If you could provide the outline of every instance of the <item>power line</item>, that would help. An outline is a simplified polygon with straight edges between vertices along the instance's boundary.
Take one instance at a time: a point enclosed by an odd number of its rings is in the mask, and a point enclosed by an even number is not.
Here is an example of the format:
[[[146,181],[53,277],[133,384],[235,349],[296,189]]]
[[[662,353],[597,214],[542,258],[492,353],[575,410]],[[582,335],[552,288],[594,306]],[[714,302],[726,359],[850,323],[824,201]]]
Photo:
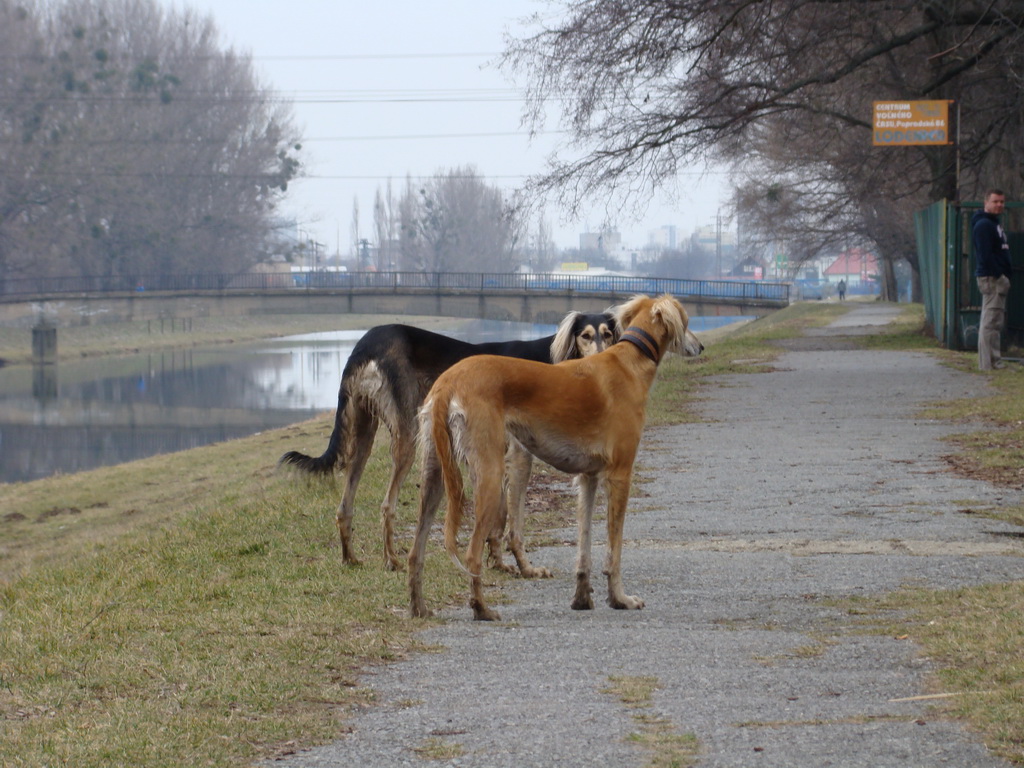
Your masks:
[[[275,178],[275,173],[249,174],[198,172],[193,173],[156,171],[135,172],[91,170],[87,172],[67,171],[41,171],[35,176],[50,178],[72,178],[85,179],[91,177],[116,178],[138,178],[152,180],[165,178],[172,179],[266,180]],[[400,179],[410,179],[414,181],[426,181],[439,177],[436,173],[414,175],[389,173],[391,174],[345,175],[308,174],[294,177],[289,180],[290,184],[308,180],[376,181]],[[439,175],[446,179],[509,180],[521,180],[530,178],[532,174],[486,175],[476,174],[468,175],[443,173]],[[679,177],[695,177],[729,175],[727,171],[678,171],[675,175]]]
[[[523,137],[549,135],[563,135],[566,131],[553,131],[530,134],[523,131],[503,132],[453,133],[429,134],[340,136],[312,137],[299,138],[290,143],[334,143],[376,141],[436,140],[483,138]],[[64,141],[64,145],[87,146],[134,146],[155,145],[166,146],[183,145],[187,146],[206,145],[222,145],[228,141],[223,137],[198,137],[183,139],[169,139],[153,138],[137,139],[79,140],[72,138]],[[0,145],[21,145],[21,141],[16,139],[0,140]]]
[[[522,102],[524,98],[512,89],[463,89],[411,91],[291,91],[276,89],[236,91],[228,95],[198,91],[171,91],[171,101],[216,104],[247,102],[256,100],[279,101],[294,104],[366,104],[389,103],[509,103]],[[122,94],[111,95],[90,94],[71,97],[39,95],[32,99],[32,103],[69,104],[135,104],[165,107],[155,96]],[[0,103],[10,104],[25,103],[25,96],[0,92]]]
[[[283,55],[263,55],[251,57],[253,61],[278,61],[297,60],[301,61],[360,60],[430,59],[445,58],[492,58],[501,54],[496,52],[455,52],[451,53],[401,53],[389,54],[385,53],[371,54]]]
[[[358,54],[301,54],[259,55],[245,54],[240,56],[233,52],[235,58],[253,61],[334,61],[439,59],[450,58],[479,58],[490,59],[502,55],[498,52],[452,52],[430,53],[380,53]],[[0,54],[0,61],[36,61],[40,58],[38,54],[13,53],[15,54]],[[186,57],[192,60],[225,60],[229,52],[224,52],[208,54],[192,53]],[[118,53],[111,57],[111,61],[135,63],[139,57]]]
[[[384,136],[376,135],[336,137],[318,137],[301,139],[302,142],[335,142],[358,141],[418,140],[441,139],[482,138],[513,137],[524,137],[529,135],[525,132],[514,132],[471,133],[459,134],[431,134],[409,135],[388,135]],[[564,131],[551,131],[532,134],[533,136],[548,135],[557,135],[567,133]]]
[[[162,179],[206,179],[229,180],[267,180],[276,177],[273,172],[246,174],[232,173],[147,171],[133,172],[96,169],[87,172],[67,171],[42,171],[36,174],[37,177],[86,179],[92,177],[157,180]],[[321,180],[372,181],[410,178],[415,181],[423,181],[436,178],[438,174],[409,175],[405,174],[347,175],[328,175],[311,174],[297,176],[290,179],[288,183],[294,183],[310,179]],[[529,178],[529,174],[500,175],[458,174],[442,174],[445,179],[519,180]]]

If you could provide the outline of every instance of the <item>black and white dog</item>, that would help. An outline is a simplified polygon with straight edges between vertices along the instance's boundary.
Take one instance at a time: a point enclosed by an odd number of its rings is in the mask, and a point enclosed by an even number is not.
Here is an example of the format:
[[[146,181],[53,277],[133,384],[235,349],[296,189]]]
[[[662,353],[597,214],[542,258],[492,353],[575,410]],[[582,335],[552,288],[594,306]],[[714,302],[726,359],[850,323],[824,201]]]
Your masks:
[[[392,466],[388,489],[381,507],[385,566],[396,571],[403,567],[393,547],[394,512],[401,484],[414,463],[418,427],[417,412],[432,384],[442,372],[466,357],[485,354],[520,358],[548,363],[585,357],[602,351],[619,339],[614,318],[609,312],[590,314],[570,312],[562,321],[554,335],[534,340],[472,344],[411,326],[394,324],[373,327],[356,343],[342,374],[334,426],[326,451],[317,459],[293,450],[283,455],[279,463],[291,465],[310,474],[329,475],[338,467],[344,472],[343,496],[335,517],[345,563],[358,564],[352,547],[351,530],[355,495],[380,423],[384,423],[390,433]],[[549,575],[545,569],[535,569],[527,562],[522,543],[525,491],[532,470],[532,457],[524,451],[512,448],[509,453],[508,505],[513,513],[507,542],[524,577]],[[492,565],[505,569],[500,548],[501,531],[496,531],[490,540]]]

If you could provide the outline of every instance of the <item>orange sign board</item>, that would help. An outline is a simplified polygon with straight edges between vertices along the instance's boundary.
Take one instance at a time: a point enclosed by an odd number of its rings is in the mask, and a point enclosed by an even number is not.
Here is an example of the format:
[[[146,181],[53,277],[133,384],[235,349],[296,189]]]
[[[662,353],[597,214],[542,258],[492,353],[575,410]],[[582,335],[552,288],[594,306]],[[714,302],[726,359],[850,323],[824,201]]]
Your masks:
[[[949,121],[949,106],[951,102],[944,100],[932,100],[928,101],[873,101],[873,146],[902,146],[947,145],[952,143]]]

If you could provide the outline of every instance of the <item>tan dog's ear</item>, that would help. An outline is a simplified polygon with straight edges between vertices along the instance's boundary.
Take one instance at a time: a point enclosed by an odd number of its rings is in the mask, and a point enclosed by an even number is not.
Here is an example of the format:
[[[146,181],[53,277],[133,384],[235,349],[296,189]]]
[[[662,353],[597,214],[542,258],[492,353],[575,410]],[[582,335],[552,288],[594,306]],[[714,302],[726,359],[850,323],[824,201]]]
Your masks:
[[[656,298],[651,310],[652,319],[660,321],[667,331],[669,347],[677,345],[686,333],[688,328],[688,316],[685,309],[679,301],[669,294],[664,294]]]
[[[646,295],[635,295],[624,303],[612,308],[619,331],[625,330],[640,313],[644,307],[650,300]]]

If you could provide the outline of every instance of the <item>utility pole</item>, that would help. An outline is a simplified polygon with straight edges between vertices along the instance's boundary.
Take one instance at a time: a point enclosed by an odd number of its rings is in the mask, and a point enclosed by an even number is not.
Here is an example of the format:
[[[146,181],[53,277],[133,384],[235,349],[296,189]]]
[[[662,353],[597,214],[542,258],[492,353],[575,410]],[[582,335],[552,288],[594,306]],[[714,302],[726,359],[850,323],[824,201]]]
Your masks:
[[[716,268],[717,276],[720,280],[722,277],[722,219],[720,209],[716,216]]]

